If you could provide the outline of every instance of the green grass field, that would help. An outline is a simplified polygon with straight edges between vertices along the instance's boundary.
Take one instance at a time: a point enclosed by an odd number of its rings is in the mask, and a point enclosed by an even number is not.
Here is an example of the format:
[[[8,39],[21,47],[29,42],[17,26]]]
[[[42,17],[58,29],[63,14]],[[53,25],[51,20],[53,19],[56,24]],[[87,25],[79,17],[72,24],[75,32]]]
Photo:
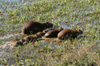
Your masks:
[[[21,2],[23,1],[15,2],[4,2],[0,3],[0,36],[2,36],[13,33],[15,34],[21,32],[21,27],[27,22],[32,20],[36,20],[38,22],[43,22],[47,21],[53,23],[54,25],[54,27],[61,26],[65,29],[67,29],[67,27],[71,29],[75,29],[78,28],[82,30],[83,30],[84,33],[82,37],[71,40],[66,40],[60,41],[62,40],[56,41],[52,38],[49,39],[44,41],[38,41],[33,44],[34,43],[29,43],[28,45],[22,46],[17,47],[13,49],[15,51],[11,52],[12,53],[4,58],[2,56],[0,59],[0,65],[5,65],[5,66],[9,65],[16,66],[25,66],[23,65],[30,66],[99,66],[100,64],[100,3],[99,5],[100,1],[98,0],[43,0],[31,1],[31,0],[24,3]],[[4,51],[8,52],[10,53],[10,52],[7,47],[7,49],[4,49]],[[3,40],[0,40],[0,44],[2,45]],[[12,40],[8,38],[7,41],[8,41]]]

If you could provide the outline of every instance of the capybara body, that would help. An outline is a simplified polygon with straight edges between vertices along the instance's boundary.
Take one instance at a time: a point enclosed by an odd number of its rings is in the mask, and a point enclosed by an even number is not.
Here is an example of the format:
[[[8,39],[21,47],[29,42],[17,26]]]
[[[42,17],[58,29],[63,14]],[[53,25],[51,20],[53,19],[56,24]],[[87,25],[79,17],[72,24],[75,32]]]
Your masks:
[[[23,37],[21,40],[23,44],[26,44],[27,43],[36,41],[38,37],[36,36],[38,35],[30,35]]]
[[[79,29],[73,30],[69,29],[66,29],[62,30],[62,31],[58,33],[57,38],[60,39],[69,39],[67,38],[71,39],[69,38],[74,38],[78,36],[78,35],[83,33],[83,31]]]
[[[61,27],[57,28],[59,29],[49,31],[43,36],[48,37],[57,37],[57,34],[62,30],[64,29]]]
[[[41,31],[47,28],[49,28],[53,26],[53,24],[49,22],[41,23],[34,21],[29,21],[31,22],[27,22],[22,28],[22,34],[33,34],[37,32]]]

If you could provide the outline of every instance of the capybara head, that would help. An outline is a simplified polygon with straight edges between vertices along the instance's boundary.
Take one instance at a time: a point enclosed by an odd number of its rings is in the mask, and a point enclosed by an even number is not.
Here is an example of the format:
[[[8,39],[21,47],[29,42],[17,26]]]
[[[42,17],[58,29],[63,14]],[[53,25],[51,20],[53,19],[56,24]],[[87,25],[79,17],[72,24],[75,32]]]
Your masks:
[[[49,22],[45,22],[46,28],[54,27],[53,26],[53,24]]]
[[[61,27],[58,28],[59,32],[60,31],[64,29]]]
[[[79,29],[75,29],[78,31],[78,34],[83,34],[83,31]]]
[[[12,39],[11,41],[11,45],[15,47],[19,46],[20,44],[22,46],[23,45],[21,41],[19,40],[21,39]]]

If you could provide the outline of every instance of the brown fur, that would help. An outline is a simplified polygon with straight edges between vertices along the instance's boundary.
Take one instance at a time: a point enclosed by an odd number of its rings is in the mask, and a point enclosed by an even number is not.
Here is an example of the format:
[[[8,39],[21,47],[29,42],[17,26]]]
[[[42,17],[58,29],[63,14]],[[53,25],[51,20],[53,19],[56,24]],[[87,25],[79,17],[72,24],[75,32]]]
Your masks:
[[[25,36],[21,39],[13,39],[11,40],[11,44],[14,46],[27,44],[27,43],[36,41],[36,40],[45,34],[45,32],[39,32],[34,35],[27,35]]]
[[[22,43],[25,44],[27,43],[36,41],[38,37],[36,36],[38,35],[27,35],[29,36],[25,36],[25,37],[21,39]]]
[[[46,33],[40,32],[38,32],[37,35],[41,37],[42,36]]]
[[[45,36],[46,37],[57,37],[57,34],[62,30],[64,29],[61,27],[57,28],[59,29],[53,30],[52,30],[46,33]]]
[[[43,30],[43,32],[44,34],[48,32],[48,30]]]
[[[19,40],[21,39],[12,39],[10,43],[11,43],[11,45],[15,47],[19,45],[23,45],[21,41]]]
[[[22,34],[33,34],[37,32],[41,31],[45,29],[53,26],[53,24],[49,22],[41,23],[34,21],[29,21],[31,22],[27,22],[22,28]]]
[[[68,38],[66,39],[70,38],[74,38],[78,36],[78,35],[83,33],[83,31],[79,29],[73,30],[69,29],[66,29],[62,30],[62,31],[58,33],[57,38],[59,39],[61,39]]]

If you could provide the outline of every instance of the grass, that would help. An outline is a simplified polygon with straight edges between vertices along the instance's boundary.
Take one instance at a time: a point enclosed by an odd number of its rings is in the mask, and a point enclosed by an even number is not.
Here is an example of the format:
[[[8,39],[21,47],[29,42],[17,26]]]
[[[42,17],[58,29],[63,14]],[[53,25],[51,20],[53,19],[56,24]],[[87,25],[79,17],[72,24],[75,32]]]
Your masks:
[[[70,25],[69,26],[68,28],[73,29],[79,28],[83,30],[86,37],[83,37],[79,39],[78,38],[71,40],[56,41],[52,38],[48,40],[42,41],[38,41],[34,43],[35,44],[30,43],[27,45],[21,47],[21,46],[18,47],[13,49],[14,51],[8,56],[4,58],[1,57],[0,60],[0,65],[24,65],[28,66],[32,65],[39,66],[99,66],[100,64],[100,42],[100,4],[99,6],[100,1],[98,0],[48,0],[36,1],[32,1],[30,0],[23,4],[20,0],[20,2],[4,2],[0,3],[1,7],[2,5],[0,12],[0,34],[7,35],[5,34],[16,33],[14,34],[21,32],[21,27],[27,22],[31,20],[35,20],[39,22],[43,22],[48,21],[53,23],[55,27],[57,26],[61,26],[62,24],[66,25]],[[2,40],[0,40],[0,43],[2,43]],[[68,22],[67,24],[65,23]],[[7,50],[6,48],[5,51]]]

